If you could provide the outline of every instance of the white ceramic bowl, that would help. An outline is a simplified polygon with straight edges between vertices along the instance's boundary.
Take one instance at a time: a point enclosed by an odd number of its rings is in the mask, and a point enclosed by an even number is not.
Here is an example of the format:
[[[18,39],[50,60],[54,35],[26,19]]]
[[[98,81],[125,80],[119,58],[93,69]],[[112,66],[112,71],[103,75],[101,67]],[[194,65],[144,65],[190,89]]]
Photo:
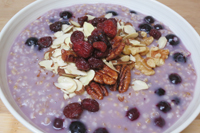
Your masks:
[[[0,96],[3,102],[8,109],[15,117],[18,120],[25,126],[29,129],[35,133],[42,132],[41,129],[37,128],[21,111],[17,105],[12,97],[8,87],[6,75],[6,64],[8,53],[13,42],[17,36],[23,29],[27,25],[34,20],[47,11],[55,8],[59,8],[69,6],[76,4],[87,3],[110,3],[122,5],[134,10],[142,13],[147,15],[151,15],[159,21],[163,22],[165,25],[169,26],[172,31],[183,41],[187,49],[192,52],[192,57],[195,67],[197,71],[197,83],[195,89],[194,97],[191,103],[188,108],[178,121],[169,128],[166,132],[172,132],[176,133],[181,131],[189,125],[195,118],[199,114],[200,110],[200,89],[198,88],[200,85],[200,64],[199,60],[200,56],[200,52],[198,51],[200,48],[200,39],[197,33],[190,24],[174,11],[162,4],[154,0],[108,0],[110,1],[104,0],[45,0],[38,0],[27,6],[15,15],[5,26],[2,31],[0,35],[0,62],[1,66],[0,71]]]

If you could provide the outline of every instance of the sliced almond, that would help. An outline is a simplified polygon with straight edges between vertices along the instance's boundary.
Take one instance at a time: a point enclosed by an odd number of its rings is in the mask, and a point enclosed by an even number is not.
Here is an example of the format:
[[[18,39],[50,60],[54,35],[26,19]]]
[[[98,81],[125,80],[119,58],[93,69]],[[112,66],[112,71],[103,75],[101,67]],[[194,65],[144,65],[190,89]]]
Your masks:
[[[130,34],[136,33],[136,31],[134,27],[130,25],[125,25],[123,28],[125,33]]]
[[[126,62],[119,60],[112,60],[112,64],[115,65],[120,65],[127,64],[128,65],[133,63],[133,61],[126,61]]]
[[[67,82],[65,83],[54,83],[54,85],[58,88],[62,89],[67,90],[73,87],[75,85],[73,83]]]
[[[71,34],[65,34],[61,36],[53,41],[53,43],[51,47],[54,48],[55,45],[56,47],[57,49],[57,46],[62,44],[63,42],[64,44],[64,41],[66,38],[71,36]]]
[[[50,52],[46,52],[44,56],[45,61],[46,60],[49,60],[50,58]]]
[[[67,24],[63,24],[62,27],[62,31],[64,32],[70,25]]]
[[[52,57],[53,62],[59,63],[58,64],[58,66],[67,66],[67,63],[63,61],[61,56],[59,56],[55,58]]]
[[[134,33],[124,36],[123,40],[130,39],[136,39],[134,38],[138,37],[138,33],[136,33],[138,32]]]
[[[46,69],[47,70],[52,71],[53,67],[52,68],[53,62],[52,60],[42,60],[44,61],[40,61],[39,64],[41,67]]]
[[[64,43],[62,44],[61,45],[61,49],[68,50],[72,49],[71,48],[70,46]]]
[[[129,43],[130,42],[132,46],[147,46],[145,44],[141,44],[140,41],[136,40],[129,39]]]
[[[64,93],[64,99],[66,100],[70,98],[67,94]]]
[[[132,87],[135,91],[144,90],[149,88],[147,84],[143,81],[139,80],[136,80],[132,82]]]
[[[87,37],[91,35],[92,31],[95,29],[93,25],[91,23],[85,22],[84,21],[83,27],[84,31],[84,35]]]
[[[106,59],[101,60],[109,67],[115,71],[118,72],[120,71],[117,71],[112,62],[112,61],[107,62]]]
[[[130,59],[131,61],[136,62],[136,60],[134,56],[130,55]]]
[[[83,93],[85,90],[83,85],[82,82],[78,81],[80,80],[74,79],[75,83],[76,81],[77,87],[77,88],[75,92],[73,92],[77,94],[78,95],[84,94]]]
[[[128,62],[130,60],[130,56],[126,55],[124,56],[123,56],[119,59],[124,62]]]
[[[61,49],[57,48],[59,49],[55,49],[52,53],[53,53],[52,56],[55,57],[61,56]]]
[[[111,13],[109,13],[104,16],[104,17],[108,19],[112,17],[114,15]]]
[[[95,16],[90,15],[86,15],[88,18],[88,20],[91,20],[95,18]]]
[[[59,32],[54,33],[54,36],[57,38],[63,35],[63,32],[61,31],[57,31]]]
[[[81,81],[84,86],[85,86],[89,84],[93,79],[95,75],[95,71],[94,70],[90,70],[88,71],[86,76],[82,77],[78,80],[80,80],[80,83]]]
[[[74,93],[70,93],[69,96],[69,98],[72,98],[73,97],[77,95]]]
[[[158,41],[159,48],[162,49],[166,46],[167,42],[167,41],[166,37],[160,37]]]
[[[66,69],[64,69],[66,73],[68,72],[70,74],[78,75],[85,76],[88,74],[84,71],[82,71],[78,70],[76,66],[74,65],[71,64],[73,63],[69,64],[69,65],[64,68]]]
[[[75,27],[74,26],[73,31],[82,31],[83,33],[84,29],[83,28],[79,28]]]
[[[70,26],[67,28],[62,32],[66,33],[70,31],[73,27],[74,26]]]
[[[78,27],[80,27],[80,24],[76,22],[71,20],[70,23],[75,26]]]

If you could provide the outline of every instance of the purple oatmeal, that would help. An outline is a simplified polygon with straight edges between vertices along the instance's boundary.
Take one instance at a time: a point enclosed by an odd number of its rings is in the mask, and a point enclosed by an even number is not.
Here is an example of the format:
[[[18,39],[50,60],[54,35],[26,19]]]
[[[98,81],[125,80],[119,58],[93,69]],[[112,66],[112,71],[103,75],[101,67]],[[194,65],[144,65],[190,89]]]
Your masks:
[[[11,48],[7,63],[8,84],[14,99],[24,114],[44,132],[52,133],[57,132],[62,133],[71,131],[72,133],[80,129],[80,133],[106,132],[113,133],[118,133],[163,132],[173,125],[183,114],[192,100],[197,77],[191,57],[191,53],[185,48],[184,44],[167,26],[150,16],[146,16],[140,13],[119,5],[103,4],[83,4],[49,11],[35,20],[24,29],[16,39]],[[109,80],[104,79],[109,76]]]

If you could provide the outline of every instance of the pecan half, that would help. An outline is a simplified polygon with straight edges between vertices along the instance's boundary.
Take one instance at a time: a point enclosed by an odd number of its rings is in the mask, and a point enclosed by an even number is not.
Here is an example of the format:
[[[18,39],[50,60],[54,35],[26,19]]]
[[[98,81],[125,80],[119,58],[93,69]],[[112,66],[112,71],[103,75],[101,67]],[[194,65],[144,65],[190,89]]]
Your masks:
[[[96,71],[94,78],[94,81],[101,84],[114,85],[116,82],[118,78],[118,74],[117,72],[113,70],[109,67],[105,65],[104,64],[103,70]]]
[[[97,99],[102,100],[104,96],[108,96],[108,92],[106,88],[102,85],[100,85],[94,82],[92,82],[84,88],[86,89],[86,90],[88,94],[92,96],[92,97]]]
[[[63,49],[61,50],[62,56],[62,60],[66,62],[75,62],[77,57],[77,56],[74,52],[69,50],[67,51]]]
[[[118,57],[122,52],[125,46],[125,44],[126,43],[122,42],[122,38],[117,36],[111,41],[112,47],[112,48],[109,52],[109,54],[107,58],[105,59],[108,61],[109,61]]]

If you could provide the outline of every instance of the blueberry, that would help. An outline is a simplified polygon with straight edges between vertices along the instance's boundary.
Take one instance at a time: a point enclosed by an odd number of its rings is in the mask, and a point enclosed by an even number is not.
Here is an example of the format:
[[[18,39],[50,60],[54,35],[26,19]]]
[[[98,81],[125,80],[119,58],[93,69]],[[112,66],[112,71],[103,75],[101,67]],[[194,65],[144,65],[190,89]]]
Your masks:
[[[137,14],[137,12],[133,10],[130,10],[130,13],[133,14]]]
[[[69,128],[71,132],[72,133],[86,133],[86,128],[84,124],[82,122],[78,121],[73,121],[73,123],[72,121],[69,127]]]
[[[49,25],[51,26],[49,26],[50,30],[54,32],[61,31],[62,27],[62,25],[63,23],[59,21],[56,22]]]
[[[176,97],[172,99],[172,103],[173,102],[177,105],[181,104],[180,103],[180,98]]]
[[[38,39],[35,37],[31,37],[27,39],[25,43],[26,45],[31,46],[33,45],[36,46],[38,42]]]
[[[169,75],[169,79],[172,84],[178,84],[182,82],[182,78],[177,74],[175,73],[173,73]]]
[[[54,120],[53,127],[54,129],[59,130],[63,128],[63,120],[59,118],[55,118]]]
[[[62,24],[65,24],[70,25],[69,21],[62,21]]]
[[[151,24],[155,22],[154,18],[151,16],[146,16],[144,19],[145,22]]]
[[[71,12],[69,11],[64,11],[60,13],[60,17],[64,19],[68,19],[72,17],[73,16]]]
[[[142,24],[140,24],[139,27],[140,31],[143,31],[149,33],[152,28],[152,26],[148,24],[144,23]]]
[[[165,101],[161,101],[155,106],[157,106],[159,110],[165,113],[169,112],[171,110],[171,106],[170,103],[169,103]]]
[[[99,127],[101,128],[97,128],[93,133],[109,133],[106,128],[105,128]]]
[[[155,118],[154,120],[154,124],[159,127],[161,128],[164,127],[166,122],[165,121],[162,117],[158,116],[160,117]]]
[[[181,53],[178,52],[173,54],[173,58],[175,62],[181,62],[179,63],[183,62],[181,63],[186,63],[186,57]]]
[[[157,96],[161,96],[165,95],[165,90],[161,88],[160,88],[156,90],[155,89],[155,94],[159,95]]]
[[[107,11],[106,14],[111,13],[112,13],[113,16],[117,16],[119,14],[117,12],[113,11]]]
[[[179,38],[175,35],[173,34],[168,34],[166,37],[170,45],[175,46],[179,44],[180,42]]]
[[[133,121],[139,118],[140,114],[140,113],[137,108],[133,108],[129,110],[128,110],[126,114],[126,116],[127,116],[129,120]]]
[[[156,24],[155,26],[154,24],[154,29],[159,30],[164,29],[162,25],[158,24]]]

